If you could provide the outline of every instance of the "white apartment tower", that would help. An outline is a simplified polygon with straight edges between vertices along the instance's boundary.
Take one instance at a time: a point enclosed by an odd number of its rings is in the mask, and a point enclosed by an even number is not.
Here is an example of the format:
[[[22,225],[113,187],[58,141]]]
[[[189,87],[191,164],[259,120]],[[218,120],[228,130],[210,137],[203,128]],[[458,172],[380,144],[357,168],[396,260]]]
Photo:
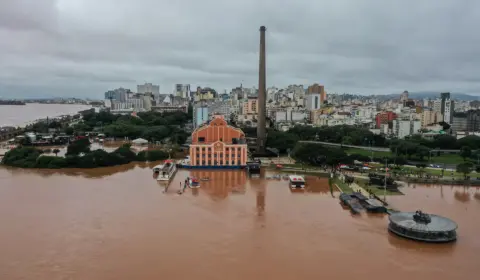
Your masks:
[[[321,105],[321,94],[319,93],[310,93],[305,95],[305,107],[306,109],[311,111],[320,109]]]

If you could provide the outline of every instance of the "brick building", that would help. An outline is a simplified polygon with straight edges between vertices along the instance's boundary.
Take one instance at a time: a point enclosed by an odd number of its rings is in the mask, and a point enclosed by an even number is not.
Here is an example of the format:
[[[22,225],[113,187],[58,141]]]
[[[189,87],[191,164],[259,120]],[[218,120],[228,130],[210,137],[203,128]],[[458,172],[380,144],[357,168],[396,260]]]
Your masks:
[[[229,126],[222,116],[215,116],[209,124],[198,128],[192,133],[192,143],[190,146],[190,163],[193,168],[242,168],[246,166],[247,158],[247,146],[244,132],[240,129]]]

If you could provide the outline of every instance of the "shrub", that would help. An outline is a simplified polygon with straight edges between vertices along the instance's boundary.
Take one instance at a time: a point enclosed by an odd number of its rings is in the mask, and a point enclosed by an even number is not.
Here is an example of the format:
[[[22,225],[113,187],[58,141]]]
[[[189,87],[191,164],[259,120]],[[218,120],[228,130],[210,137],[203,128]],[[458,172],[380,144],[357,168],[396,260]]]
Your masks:
[[[75,141],[68,145],[66,155],[78,155],[82,153],[87,153],[91,150],[89,149],[90,145],[90,142],[88,138],[83,138]]]
[[[163,151],[159,150],[150,150],[152,151],[148,151],[147,156],[148,161],[154,161],[168,159],[169,157],[169,156],[168,152]]]
[[[136,159],[137,161],[141,161],[142,162],[147,161],[147,152],[145,151],[141,151],[137,154]]]
[[[126,163],[136,160],[137,156],[130,148],[130,146],[124,145],[115,150],[113,153],[123,158],[124,159],[123,162]]]

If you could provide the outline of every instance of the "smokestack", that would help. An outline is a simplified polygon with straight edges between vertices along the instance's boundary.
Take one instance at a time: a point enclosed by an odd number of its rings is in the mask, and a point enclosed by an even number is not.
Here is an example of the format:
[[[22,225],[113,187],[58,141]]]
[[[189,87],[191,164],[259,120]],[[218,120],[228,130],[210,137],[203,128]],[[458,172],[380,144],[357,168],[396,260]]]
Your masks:
[[[259,66],[259,77],[258,108],[257,138],[257,153],[261,154],[265,153],[266,137],[266,65],[265,42],[265,35],[266,27],[261,25],[260,30],[260,43]]]

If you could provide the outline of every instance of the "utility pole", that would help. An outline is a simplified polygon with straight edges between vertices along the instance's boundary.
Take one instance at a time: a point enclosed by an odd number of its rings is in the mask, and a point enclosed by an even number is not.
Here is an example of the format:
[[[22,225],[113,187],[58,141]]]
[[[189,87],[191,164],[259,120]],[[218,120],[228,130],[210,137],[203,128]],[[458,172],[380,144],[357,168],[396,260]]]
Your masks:
[[[386,158],[385,161],[385,172],[384,187],[384,200],[386,203],[386,194],[387,178],[387,174],[388,162],[388,158]]]

